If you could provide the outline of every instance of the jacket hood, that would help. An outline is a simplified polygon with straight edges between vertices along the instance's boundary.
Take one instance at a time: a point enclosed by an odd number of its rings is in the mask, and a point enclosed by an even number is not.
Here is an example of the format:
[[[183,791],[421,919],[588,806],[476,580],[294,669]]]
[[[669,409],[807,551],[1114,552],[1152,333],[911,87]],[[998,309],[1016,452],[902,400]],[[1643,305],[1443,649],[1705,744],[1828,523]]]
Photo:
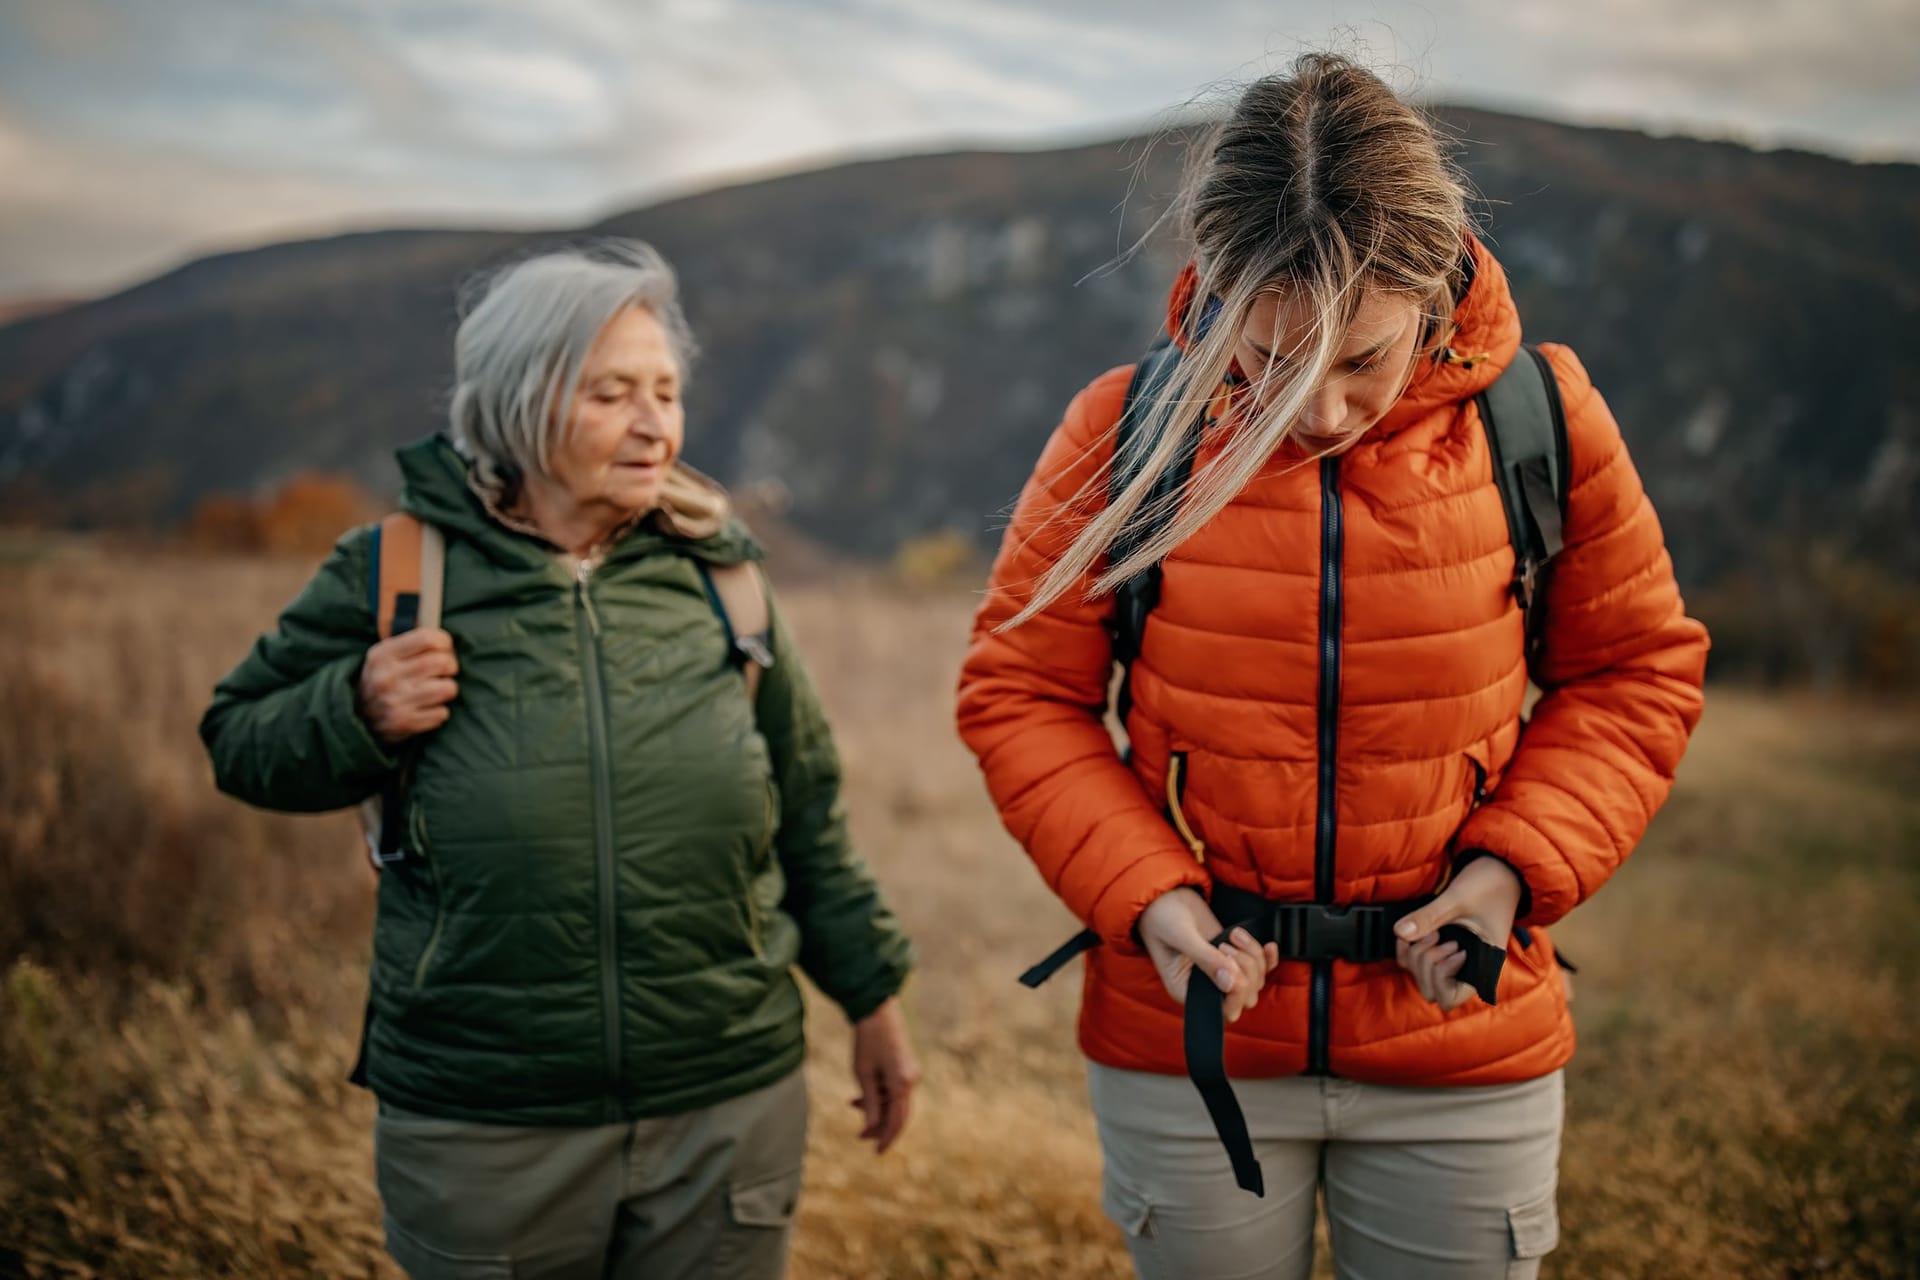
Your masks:
[[[1478,237],[1466,236],[1468,285],[1450,319],[1451,335],[1440,355],[1422,360],[1401,397],[1369,434],[1376,437],[1391,434],[1439,407],[1471,399],[1492,384],[1517,355],[1521,340],[1521,326],[1503,268]],[[1198,267],[1190,261],[1180,272],[1170,291],[1166,328],[1183,351],[1196,339],[1198,327],[1208,322],[1208,304],[1197,300]]]
[[[474,480],[471,466],[445,435],[436,435],[399,448],[395,454],[403,479],[400,509],[471,542],[490,558],[505,564],[524,564],[552,557],[556,548],[533,534],[507,525],[490,510]],[[616,541],[607,558],[622,559],[662,550],[681,552],[718,566],[765,558],[763,550],[744,524],[729,513],[724,488],[685,464],[675,464],[668,477],[661,506],[646,514]]]

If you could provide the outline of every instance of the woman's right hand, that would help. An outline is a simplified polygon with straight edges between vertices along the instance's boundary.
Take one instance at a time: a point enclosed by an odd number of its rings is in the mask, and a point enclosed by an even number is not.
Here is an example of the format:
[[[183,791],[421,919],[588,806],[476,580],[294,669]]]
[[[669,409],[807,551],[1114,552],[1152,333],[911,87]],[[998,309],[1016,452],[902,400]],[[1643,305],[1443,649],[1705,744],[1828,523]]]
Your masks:
[[[448,705],[459,693],[454,677],[458,671],[451,635],[443,629],[433,628],[407,631],[377,643],[369,649],[361,669],[356,690],[356,709],[374,735],[387,747],[442,726],[450,716]]]
[[[1156,898],[1141,915],[1136,928],[1166,988],[1175,1001],[1184,1004],[1188,987],[1196,968],[1224,992],[1223,1009],[1226,1022],[1231,1023],[1255,1004],[1271,970],[1277,966],[1279,958],[1276,943],[1261,945],[1243,928],[1236,928],[1224,944],[1216,945],[1211,941],[1221,933],[1221,926],[1204,897],[1192,888],[1181,887]]]

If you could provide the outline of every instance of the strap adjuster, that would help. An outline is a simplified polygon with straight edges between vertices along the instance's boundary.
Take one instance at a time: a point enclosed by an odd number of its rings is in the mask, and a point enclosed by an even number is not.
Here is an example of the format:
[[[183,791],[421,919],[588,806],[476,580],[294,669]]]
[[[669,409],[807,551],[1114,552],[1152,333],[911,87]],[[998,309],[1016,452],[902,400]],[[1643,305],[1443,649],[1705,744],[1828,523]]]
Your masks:
[[[764,635],[755,634],[735,637],[734,647],[744,660],[763,669],[771,669],[775,664],[775,657]]]

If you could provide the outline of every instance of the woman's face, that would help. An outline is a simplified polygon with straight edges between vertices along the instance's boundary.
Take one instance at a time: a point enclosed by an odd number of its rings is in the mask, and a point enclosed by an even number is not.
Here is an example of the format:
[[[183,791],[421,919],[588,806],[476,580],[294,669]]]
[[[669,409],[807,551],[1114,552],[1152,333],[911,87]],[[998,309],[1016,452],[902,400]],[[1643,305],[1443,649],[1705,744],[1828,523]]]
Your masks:
[[[679,454],[684,441],[684,412],[681,400],[681,370],[663,327],[650,310],[631,305],[616,315],[601,332],[586,359],[573,396],[569,426],[557,439],[551,461],[552,480],[578,510],[593,509],[624,517],[652,509],[658,503],[670,465]]]
[[[1337,345],[1334,363],[1308,398],[1294,435],[1310,452],[1340,453],[1350,447],[1388,412],[1406,386],[1420,330],[1420,309],[1408,296],[1375,289],[1368,291],[1349,329]],[[1256,298],[1234,348],[1239,367],[1252,383],[1255,396],[1264,403],[1263,379],[1285,372],[1288,352],[1308,344],[1315,313],[1310,303],[1295,291],[1268,291]]]

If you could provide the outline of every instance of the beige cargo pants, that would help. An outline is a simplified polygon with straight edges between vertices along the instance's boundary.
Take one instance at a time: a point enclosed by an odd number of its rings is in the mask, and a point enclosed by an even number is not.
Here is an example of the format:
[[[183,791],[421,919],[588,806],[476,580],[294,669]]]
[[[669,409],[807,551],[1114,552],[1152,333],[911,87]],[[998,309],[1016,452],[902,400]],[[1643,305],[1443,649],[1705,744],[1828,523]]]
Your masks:
[[[1533,1280],[1558,1238],[1555,1192],[1565,1097],[1561,1072],[1518,1084],[1462,1088],[1401,1088],[1314,1077],[1233,1081],[1265,1178],[1264,1200],[1239,1189],[1198,1093],[1188,1078],[1119,1070],[1090,1063],[1090,1090],[1104,1155],[1103,1206],[1124,1233],[1140,1280],[1307,1280],[1312,1266],[1316,1192],[1324,1194],[1334,1271],[1343,1280]]]
[[[422,1116],[381,1104],[376,1122],[376,1170],[389,1252],[414,1280],[690,1280],[773,1280],[784,1275],[790,1227],[800,1188],[808,1105],[803,1071],[797,1070],[779,1082],[703,1110],[623,1124],[574,1129],[501,1126]]]

